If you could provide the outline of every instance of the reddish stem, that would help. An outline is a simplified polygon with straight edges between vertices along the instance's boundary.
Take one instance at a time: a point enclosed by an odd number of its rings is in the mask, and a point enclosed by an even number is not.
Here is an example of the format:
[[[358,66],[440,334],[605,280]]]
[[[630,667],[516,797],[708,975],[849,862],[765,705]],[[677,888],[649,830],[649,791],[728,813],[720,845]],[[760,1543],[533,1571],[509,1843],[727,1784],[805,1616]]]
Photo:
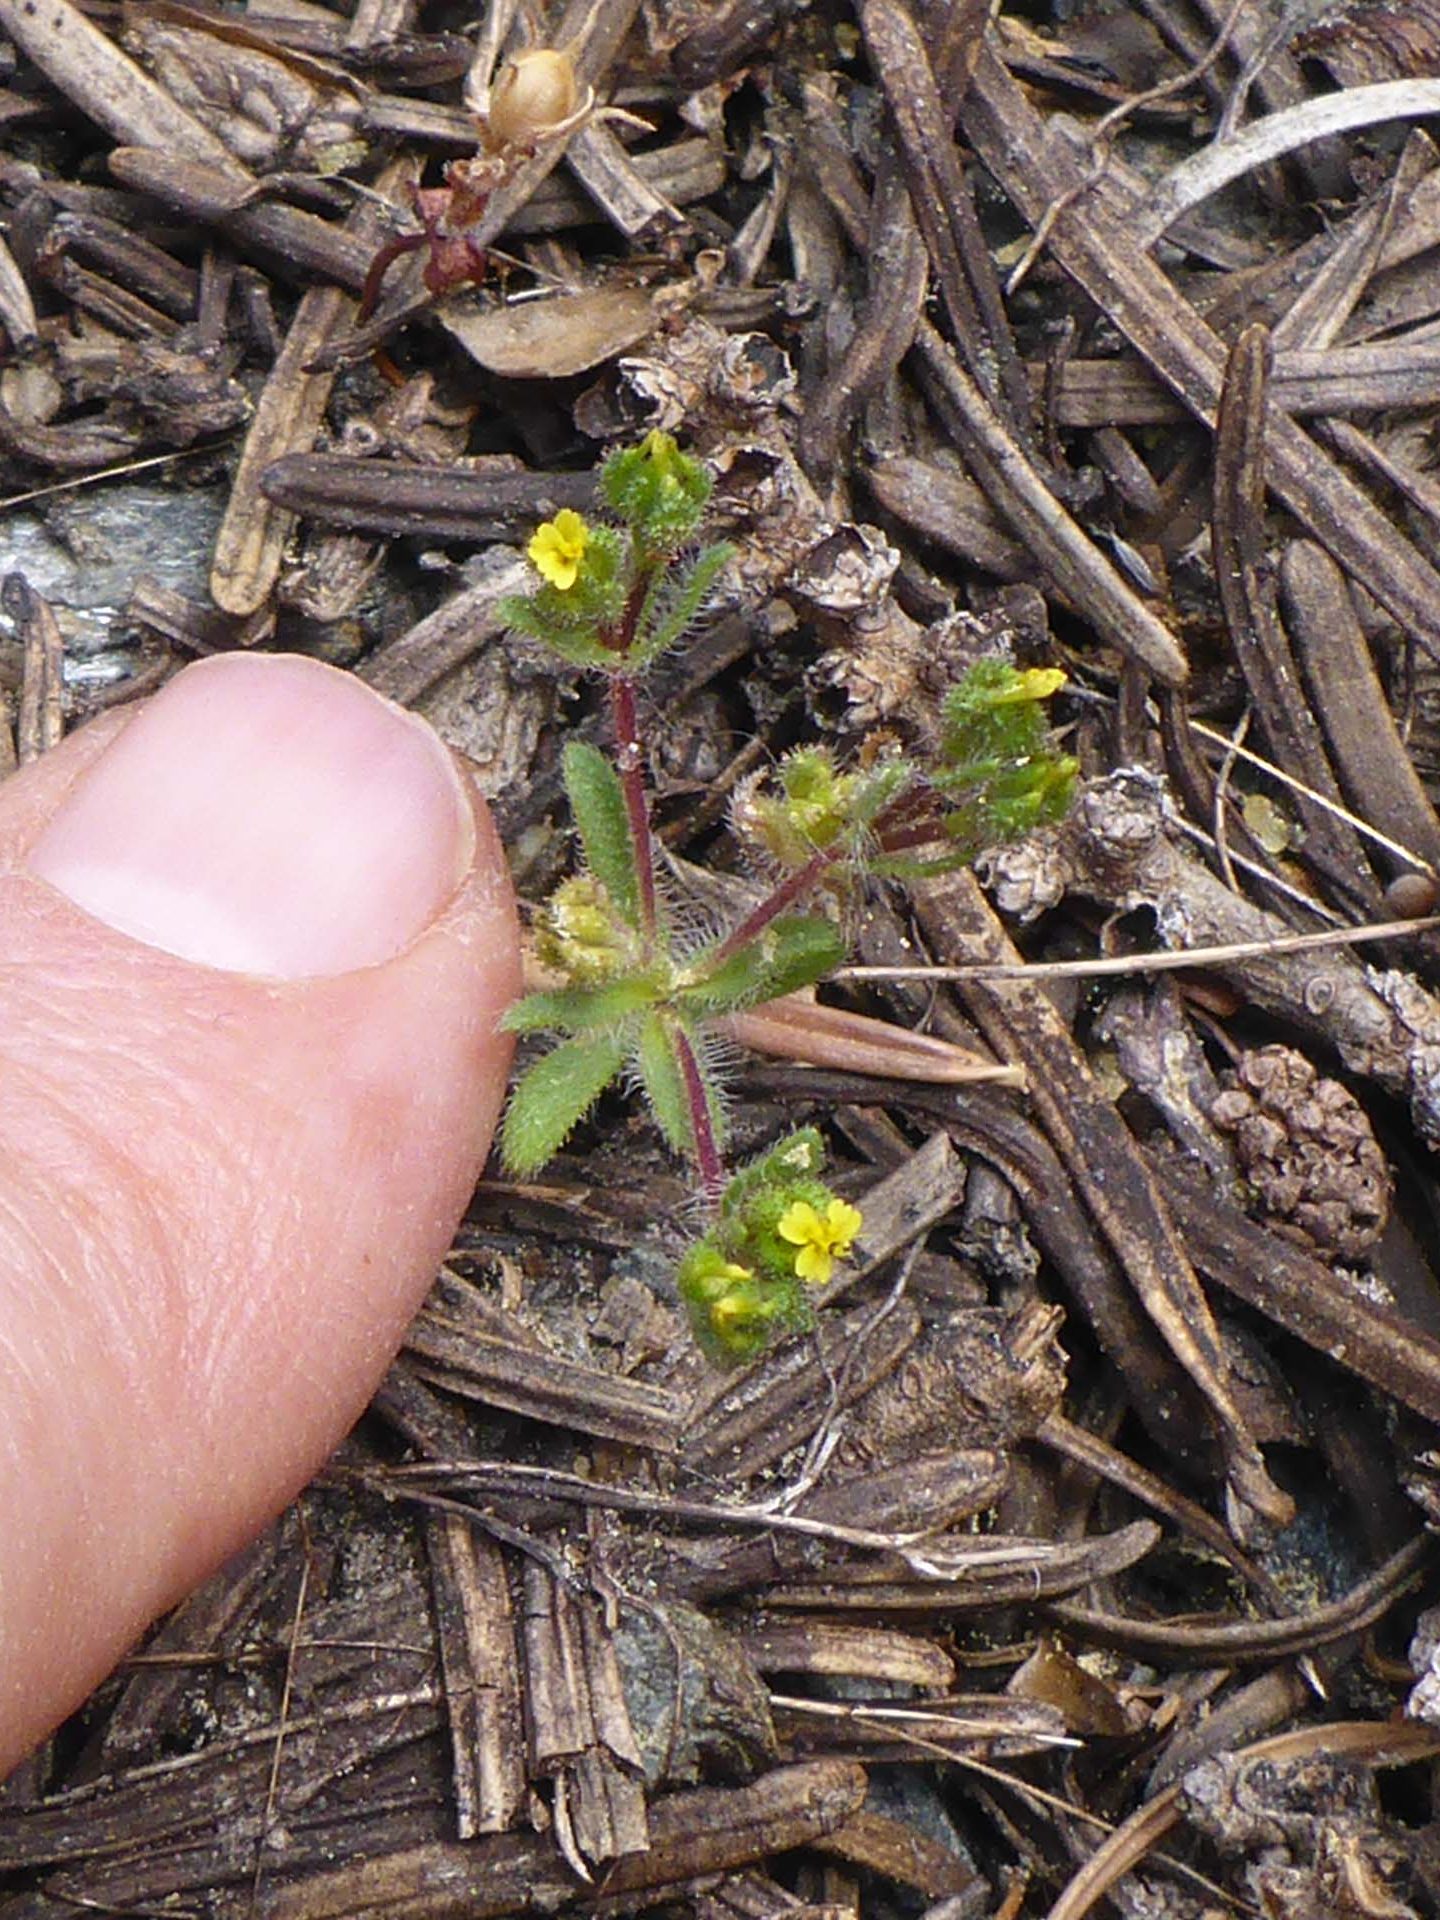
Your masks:
[[[380,247],[372,258],[365,276],[355,324],[359,327],[367,322],[378,305],[382,284],[390,266],[399,258],[424,246],[428,236],[424,231],[395,236]]]
[[[617,654],[625,660],[635,643],[640,616],[656,570],[653,562],[647,562],[640,565],[632,583],[623,612],[613,633],[612,644]]]
[[[676,1049],[685,1085],[696,1161],[707,1201],[713,1206],[717,1204],[726,1187],[726,1177],[715,1134],[707,1094],[696,1056],[686,1033],[677,1027],[674,1032]]]
[[[848,849],[840,845],[814,853],[805,865],[788,875],[725,939],[709,959],[716,966],[755,939],[777,917],[799,901],[817,884],[827,870],[850,856]],[[883,852],[890,853],[911,845],[923,844],[938,837],[934,819],[913,824],[918,807],[913,790],[898,797],[878,818],[872,831]],[[923,804],[933,806],[933,796],[926,794]]]
[[[776,918],[812,888],[827,869],[844,857],[842,848],[833,848],[814,854],[804,866],[794,871],[757,905],[708,958],[708,962],[713,968],[747,945]]]
[[[640,740],[634,682],[622,673],[611,675],[612,715],[617,769],[623,791],[640,892],[641,929],[647,944],[653,939],[657,924],[656,887],[652,838]]]

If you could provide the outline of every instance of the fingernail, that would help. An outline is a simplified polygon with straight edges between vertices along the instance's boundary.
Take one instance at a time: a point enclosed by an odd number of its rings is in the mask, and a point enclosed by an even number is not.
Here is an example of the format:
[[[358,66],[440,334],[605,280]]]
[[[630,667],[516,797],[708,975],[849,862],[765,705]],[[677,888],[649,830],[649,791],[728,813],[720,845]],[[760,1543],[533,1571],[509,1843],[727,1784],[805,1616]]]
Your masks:
[[[138,714],[74,787],[30,854],[30,869],[100,921],[154,947],[212,967],[289,978],[340,973],[391,958],[427,927],[458,885],[473,856],[473,818],[451,757],[428,727],[375,694],[353,677],[299,656],[224,655],[187,668]]]

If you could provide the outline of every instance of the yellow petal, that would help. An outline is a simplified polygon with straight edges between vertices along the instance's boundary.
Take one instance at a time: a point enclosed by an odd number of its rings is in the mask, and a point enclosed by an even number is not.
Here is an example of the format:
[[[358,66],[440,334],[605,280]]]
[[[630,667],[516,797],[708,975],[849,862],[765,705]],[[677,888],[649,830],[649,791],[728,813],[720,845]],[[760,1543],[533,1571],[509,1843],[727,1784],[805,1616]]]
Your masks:
[[[827,1208],[825,1225],[828,1231],[829,1244],[836,1255],[842,1259],[848,1256],[863,1225],[863,1217],[859,1209],[839,1198],[831,1201]]]
[[[567,507],[557,513],[553,520],[542,523],[536,530],[527,548],[527,555],[542,577],[560,592],[568,591],[574,585],[589,536],[589,529],[582,516]]]
[[[1056,668],[1031,668],[1023,670],[1020,676],[1025,698],[1037,701],[1050,698],[1066,684],[1068,676],[1064,670]]]
[[[780,1217],[776,1225],[776,1230],[781,1238],[799,1247],[808,1247],[814,1243],[823,1230],[821,1221],[814,1207],[807,1201],[800,1200],[792,1203]]]
[[[795,1264],[797,1276],[805,1282],[816,1285],[825,1285],[830,1278],[833,1267],[833,1261],[830,1253],[818,1245],[810,1244],[802,1247],[797,1254]]]
[[[588,539],[589,529],[583,517],[573,509],[561,508],[550,523],[563,546],[578,558],[583,552]]]

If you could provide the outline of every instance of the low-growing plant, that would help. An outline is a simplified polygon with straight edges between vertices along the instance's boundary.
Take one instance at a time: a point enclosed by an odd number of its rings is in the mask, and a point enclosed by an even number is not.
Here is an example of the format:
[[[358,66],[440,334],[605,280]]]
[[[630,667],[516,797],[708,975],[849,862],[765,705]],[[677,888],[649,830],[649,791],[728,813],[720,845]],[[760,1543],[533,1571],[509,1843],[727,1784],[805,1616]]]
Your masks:
[[[718,1360],[750,1357],[777,1334],[808,1325],[811,1294],[855,1248],[862,1216],[824,1183],[820,1135],[803,1128],[733,1176],[725,1165],[725,1113],[706,1032],[718,1018],[815,984],[846,960],[841,903],[866,875],[909,879],[969,864],[978,852],[1064,815],[1077,769],[1051,742],[1044,702],[1064,683],[1064,673],[982,659],[941,701],[937,751],[924,762],[890,743],[845,765],[825,746],[800,747],[737,802],[736,827],[773,873],[768,893],[731,927],[699,937],[672,907],[659,875],[637,695],[640,676],[696,624],[732,552],[726,544],[698,544],[712,485],[703,464],[659,431],[611,456],[599,471],[605,519],[564,509],[537,529],[527,551],[540,580],[534,593],[505,602],[506,621],[568,663],[602,675],[609,693],[612,752],[576,740],[565,748],[562,772],[583,861],[537,913],[534,951],[552,984],[525,996],[505,1017],[512,1032],[552,1032],[557,1041],[519,1077],[502,1126],[502,1157],[515,1174],[532,1174],[554,1154],[607,1088],[628,1076],[639,1086],[667,1143],[697,1171],[708,1224],[680,1261],[677,1281],[699,1343]]]

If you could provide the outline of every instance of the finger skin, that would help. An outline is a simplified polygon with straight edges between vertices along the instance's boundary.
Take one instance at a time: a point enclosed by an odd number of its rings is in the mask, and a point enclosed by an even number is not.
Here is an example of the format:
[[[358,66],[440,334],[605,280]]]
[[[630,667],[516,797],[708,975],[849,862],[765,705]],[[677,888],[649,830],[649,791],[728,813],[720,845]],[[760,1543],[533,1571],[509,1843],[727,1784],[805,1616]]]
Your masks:
[[[502,1096],[510,1048],[496,1020],[519,990],[517,927],[502,851],[477,797],[475,863],[438,919],[397,958],[336,977],[277,982],[193,965],[111,931],[24,869],[26,853],[70,786],[127,720],[116,714],[88,728],[0,788],[0,1611],[0,1776],[91,1689],[152,1619],[263,1526],[304,1483],[360,1414],[444,1255],[485,1156]]]

